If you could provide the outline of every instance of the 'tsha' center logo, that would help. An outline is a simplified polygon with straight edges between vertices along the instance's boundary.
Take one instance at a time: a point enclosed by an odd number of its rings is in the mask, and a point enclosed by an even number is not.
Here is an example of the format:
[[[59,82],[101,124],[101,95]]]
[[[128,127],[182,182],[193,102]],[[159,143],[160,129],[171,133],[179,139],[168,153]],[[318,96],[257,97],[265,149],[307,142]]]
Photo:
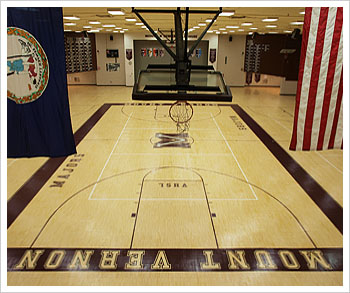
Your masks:
[[[7,97],[18,104],[22,104],[32,102],[38,99],[44,92],[48,83],[49,77],[49,66],[47,57],[42,47],[32,34],[20,28],[14,27],[7,27],[7,34]]]

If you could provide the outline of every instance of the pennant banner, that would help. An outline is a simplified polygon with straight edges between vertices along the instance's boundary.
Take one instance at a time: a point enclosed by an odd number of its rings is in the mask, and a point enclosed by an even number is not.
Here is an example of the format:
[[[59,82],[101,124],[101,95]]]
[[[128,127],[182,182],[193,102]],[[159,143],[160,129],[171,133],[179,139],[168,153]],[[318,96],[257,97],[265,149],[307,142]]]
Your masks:
[[[302,46],[300,60],[293,132],[290,147],[291,150],[321,150],[337,148],[339,149],[343,147],[343,121],[342,117],[343,77],[343,42],[342,37],[343,15],[343,8],[331,7],[325,7],[319,8],[315,7],[313,8],[306,8],[304,22],[302,40]]]
[[[20,7],[16,8],[8,8],[7,13],[7,121],[8,157],[26,157],[47,156],[51,157],[66,156],[76,152],[71,123],[68,99],[67,82],[65,66],[65,58],[63,24],[62,8],[29,8]]]

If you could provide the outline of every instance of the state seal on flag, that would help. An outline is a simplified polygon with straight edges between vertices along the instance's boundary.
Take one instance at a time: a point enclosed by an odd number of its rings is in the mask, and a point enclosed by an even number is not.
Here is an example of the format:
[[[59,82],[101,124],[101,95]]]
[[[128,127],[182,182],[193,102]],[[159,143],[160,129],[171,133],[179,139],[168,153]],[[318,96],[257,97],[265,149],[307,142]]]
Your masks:
[[[23,104],[35,101],[44,93],[49,79],[49,66],[48,59],[42,47],[32,34],[25,30],[17,27],[7,27],[7,97],[19,104]]]

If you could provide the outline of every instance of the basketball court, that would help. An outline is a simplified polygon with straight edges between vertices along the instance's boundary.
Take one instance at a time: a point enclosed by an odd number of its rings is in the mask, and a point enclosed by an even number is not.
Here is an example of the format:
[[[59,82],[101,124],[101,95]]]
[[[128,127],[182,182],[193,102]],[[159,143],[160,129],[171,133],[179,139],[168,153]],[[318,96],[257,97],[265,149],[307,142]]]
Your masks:
[[[289,15],[261,18],[261,22],[283,21],[293,31],[277,29],[277,25],[262,24],[248,32],[245,28],[258,22],[255,10],[236,10],[219,8],[139,8],[107,9],[104,15],[83,8],[78,15],[62,14],[61,8],[44,8],[42,16],[55,11],[65,30],[58,28],[63,41],[61,57],[60,73],[68,92],[61,88],[54,73],[44,81],[57,101],[40,99],[44,91],[23,97],[15,94],[20,68],[14,69],[28,57],[29,66],[44,65],[48,77],[48,60],[55,61],[56,44],[50,47],[41,41],[47,53],[29,32],[16,26],[22,12],[30,29],[35,9],[9,9],[13,18],[8,25],[8,36],[11,52],[8,75],[16,86],[8,90],[8,113],[15,126],[8,137],[7,186],[7,286],[342,286],[347,284],[343,278],[343,223],[342,8],[294,8],[294,18],[302,16],[305,21],[293,23]],[[329,37],[332,32],[334,38],[330,52],[312,62],[309,52],[314,53],[311,42]],[[28,41],[34,48],[39,48],[45,64],[31,59],[32,49],[19,46]],[[53,125],[38,125],[35,114],[40,114]],[[242,28],[237,35],[228,32],[238,20]],[[112,32],[119,14],[124,16],[117,21],[127,28]],[[78,24],[87,30],[73,32],[66,27]],[[163,19],[163,14],[170,14],[161,30],[155,24]],[[31,120],[28,134],[20,123]],[[317,39],[308,31],[315,30],[320,19]],[[146,34],[128,23],[133,22],[145,29]],[[75,23],[64,22],[61,17],[79,21]],[[301,29],[294,26],[305,24],[302,37]],[[315,44],[315,56],[322,53]],[[230,78],[237,74],[238,85]],[[95,30],[86,23],[101,26]],[[26,92],[35,90],[29,83]],[[58,124],[57,136],[51,135]],[[309,38],[309,46],[305,48],[305,38]],[[108,17],[113,24],[101,21]],[[50,147],[45,146],[49,134]]]
[[[192,103],[193,113],[188,132],[179,134],[174,123],[169,116],[170,103],[158,102],[148,103],[142,102],[104,103],[94,113],[91,106],[82,111],[73,101],[72,108],[73,122],[76,109],[90,116],[75,132],[75,138],[79,140],[78,153],[62,160],[50,159],[14,194],[9,194],[8,205],[8,269],[8,284],[45,285],[189,285],[245,285],[249,281],[249,285],[316,285],[342,285],[342,217],[334,212],[342,213],[341,176],[337,183],[323,179],[322,188],[316,180],[318,174],[308,165],[313,161],[328,173],[341,172],[341,153],[292,158],[284,148],[291,131],[292,118],[287,107],[275,107],[273,119],[259,106],[252,104],[241,107],[233,103]],[[24,191],[31,199],[20,209],[17,199]],[[9,161],[9,171],[21,161]],[[297,172],[303,172],[305,181],[299,180]],[[258,93],[265,99],[266,90]],[[314,196],[315,189],[323,195]],[[328,206],[322,205],[322,201],[328,201]],[[325,190],[332,190],[332,196]]]

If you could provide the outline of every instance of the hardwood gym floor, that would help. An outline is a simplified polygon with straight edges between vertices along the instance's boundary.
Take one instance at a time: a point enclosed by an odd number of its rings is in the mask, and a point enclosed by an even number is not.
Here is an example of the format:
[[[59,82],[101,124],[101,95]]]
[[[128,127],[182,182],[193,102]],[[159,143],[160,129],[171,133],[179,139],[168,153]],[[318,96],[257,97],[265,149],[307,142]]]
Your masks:
[[[342,178],[343,154],[340,150],[312,152],[292,152],[288,150],[293,124],[294,96],[279,96],[279,88],[267,87],[232,88],[233,103],[192,103],[194,111],[188,136],[174,136],[177,127],[168,116],[169,102],[139,103],[131,100],[131,87],[69,86],[69,94],[73,129],[77,144],[77,154],[64,158],[7,159],[8,177],[8,285],[203,285],[339,285],[343,283],[343,241],[342,228],[343,182]]]

